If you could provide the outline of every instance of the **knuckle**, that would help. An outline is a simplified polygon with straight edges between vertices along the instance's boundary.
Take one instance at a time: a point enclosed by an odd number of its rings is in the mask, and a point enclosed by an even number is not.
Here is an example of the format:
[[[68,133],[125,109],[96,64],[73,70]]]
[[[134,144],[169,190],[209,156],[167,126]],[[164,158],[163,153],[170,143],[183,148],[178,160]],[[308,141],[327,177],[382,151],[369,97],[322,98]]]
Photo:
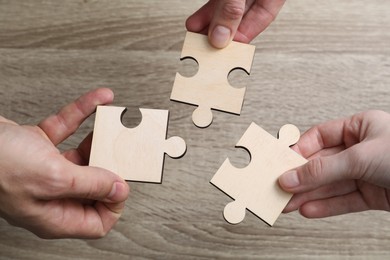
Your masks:
[[[54,160],[47,163],[46,168],[45,180],[43,180],[44,185],[45,184],[47,192],[53,193],[57,193],[63,191],[64,189],[68,189],[72,186],[72,182],[73,182],[72,178],[66,174],[64,174],[63,168],[61,163],[56,160]]]
[[[309,161],[306,166],[305,173],[303,177],[303,179],[306,179],[308,183],[309,182],[313,182],[321,178],[324,167],[321,157],[319,157]]]
[[[61,175],[61,169],[62,167],[59,161],[54,159],[52,160],[50,159],[46,161],[46,163],[45,168],[48,176],[47,176],[49,180],[55,181],[59,180]]]
[[[110,191],[105,185],[99,182],[95,182],[93,181],[86,185],[85,184],[81,184],[83,185],[83,197],[90,199],[99,200],[104,199]],[[105,190],[109,190],[105,192],[103,192]]]
[[[222,14],[224,19],[232,20],[236,20],[241,19],[244,14],[245,4],[240,0],[241,1],[235,0],[237,1],[227,1],[223,4],[222,9]]]
[[[370,164],[366,164],[362,163],[363,159],[364,158],[368,156],[365,152],[369,150],[369,148],[368,147],[364,147],[364,144],[360,144],[359,146],[354,146],[350,148],[346,154],[346,156],[345,160],[348,166],[349,170],[349,171],[345,172],[347,178],[354,179],[362,179],[369,178],[370,176],[368,168],[369,168]]]

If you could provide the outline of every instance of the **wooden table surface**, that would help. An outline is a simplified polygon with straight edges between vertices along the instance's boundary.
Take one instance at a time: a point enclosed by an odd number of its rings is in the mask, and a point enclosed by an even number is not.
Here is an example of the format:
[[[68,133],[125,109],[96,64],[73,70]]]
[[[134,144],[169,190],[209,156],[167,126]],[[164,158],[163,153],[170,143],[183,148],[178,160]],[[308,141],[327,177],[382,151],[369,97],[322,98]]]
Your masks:
[[[303,131],[315,124],[370,109],[390,110],[390,0],[323,1],[297,0],[287,2],[274,23],[253,42],[257,47],[251,75],[232,73],[231,84],[248,86],[241,117],[215,111],[213,124],[207,129],[197,129],[190,120],[194,107],[169,101],[175,73],[179,71],[186,75],[194,74],[197,68],[191,63],[180,64],[179,58],[185,34],[184,20],[206,1],[69,0],[65,1],[45,0],[0,0],[0,114],[21,124],[34,124],[88,90],[101,86],[111,87],[116,95],[114,104],[129,107],[123,123],[129,127],[137,125],[140,119],[138,107],[169,109],[171,113],[168,136],[179,135],[187,141],[188,152],[180,161],[166,157],[163,184],[130,183],[131,194],[122,217],[107,237],[97,240],[43,240],[28,232],[0,220],[0,259],[187,259],[218,258],[243,259],[327,259],[344,258],[383,259],[390,256],[390,213],[373,211],[315,220],[306,219],[297,213],[282,214],[272,229],[251,214],[240,225],[229,225],[222,217],[223,206],[231,200],[208,182],[227,156],[237,167],[244,167],[250,158],[243,150],[233,148],[252,120],[274,135],[284,123],[293,123]],[[93,127],[94,117],[85,122],[76,134],[58,148],[65,149],[76,146]]]

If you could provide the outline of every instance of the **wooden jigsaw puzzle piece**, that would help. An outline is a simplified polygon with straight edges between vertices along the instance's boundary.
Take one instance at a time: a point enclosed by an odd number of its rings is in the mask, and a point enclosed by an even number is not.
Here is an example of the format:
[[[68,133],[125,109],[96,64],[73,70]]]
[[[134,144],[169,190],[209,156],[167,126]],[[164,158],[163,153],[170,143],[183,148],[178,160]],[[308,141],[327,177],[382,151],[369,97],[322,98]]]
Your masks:
[[[173,137],[166,139],[169,111],[165,110],[149,109],[140,109],[142,116],[142,121],[136,128],[127,128],[123,126],[121,118],[126,109],[125,107],[103,106],[98,106],[96,114],[94,132],[91,150],[90,165],[104,168],[116,173],[126,180],[130,181],[134,181],[158,183],[162,183],[162,172],[164,157],[165,153],[174,158],[182,157],[186,150],[186,145],[183,139],[179,137]]]
[[[187,32],[181,56],[181,60],[192,57],[198,63],[199,69],[196,75],[190,78],[184,77],[177,72],[171,95],[171,100],[182,102],[199,106],[194,111],[192,117],[194,124],[200,127],[207,127],[212,123],[213,117],[211,109],[229,112],[236,114],[240,114],[243,103],[246,88],[235,88],[231,87],[228,81],[228,75],[233,70],[239,68],[245,71],[249,75],[252,64],[255,51],[255,46],[232,41],[228,46],[223,49],[218,49],[213,47],[209,44],[207,36],[190,32]]]
[[[300,136],[299,131],[294,125],[286,125],[281,128],[279,132],[279,138],[278,140],[253,122],[237,144],[237,147],[242,147],[248,150],[251,156],[251,162],[246,168],[238,169],[231,165],[227,158],[210,182],[235,200],[227,205],[224,210],[224,216],[227,221],[232,224],[240,223],[245,217],[246,208],[271,226],[272,226],[288,202],[291,198],[292,194],[286,192],[281,189],[278,184],[278,177],[286,171],[298,167],[308,161],[302,157],[291,149],[289,147],[297,142]]]

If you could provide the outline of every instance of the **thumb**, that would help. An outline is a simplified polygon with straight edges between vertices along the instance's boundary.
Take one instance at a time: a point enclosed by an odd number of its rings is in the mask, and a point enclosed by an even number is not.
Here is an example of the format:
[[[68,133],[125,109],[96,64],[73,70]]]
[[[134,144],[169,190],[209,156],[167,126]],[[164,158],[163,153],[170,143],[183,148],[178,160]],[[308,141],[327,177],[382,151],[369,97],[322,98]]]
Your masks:
[[[315,158],[302,166],[282,174],[279,178],[279,183],[283,190],[293,193],[300,193],[310,191],[324,185],[347,179],[353,179],[358,176],[353,176],[354,171],[353,170],[354,166],[348,153],[342,152],[337,154],[329,156]]]
[[[65,182],[58,191],[53,193],[52,195],[57,198],[74,198],[94,200],[112,203],[117,203],[125,201],[129,194],[129,187],[127,183],[117,175],[107,170],[100,168],[88,166],[79,166],[69,162],[63,167],[61,174]]]
[[[245,0],[228,0],[224,1],[218,1],[218,2],[215,8],[215,14],[210,24],[209,31],[209,38],[210,42],[214,47],[219,48],[223,48],[227,46],[232,40],[237,31],[239,25],[245,12]]]

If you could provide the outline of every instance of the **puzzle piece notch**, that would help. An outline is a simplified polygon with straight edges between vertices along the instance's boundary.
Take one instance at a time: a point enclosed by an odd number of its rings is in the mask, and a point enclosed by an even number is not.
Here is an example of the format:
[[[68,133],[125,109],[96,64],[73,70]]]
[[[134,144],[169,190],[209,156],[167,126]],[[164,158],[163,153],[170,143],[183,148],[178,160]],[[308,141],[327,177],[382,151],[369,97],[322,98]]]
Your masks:
[[[286,192],[281,189],[278,184],[278,177],[286,171],[299,166],[308,161],[302,157],[291,149],[289,147],[298,141],[300,135],[298,129],[293,125],[286,125],[281,128],[279,132],[280,139],[275,138],[254,123],[253,122],[237,144],[238,147],[243,147],[247,149],[251,156],[251,162],[246,168],[238,169],[233,166],[227,158],[210,182],[235,200],[226,205],[224,212],[224,217],[230,224],[238,224],[245,218],[246,208],[271,226],[272,226],[283,209],[291,198],[292,194]]]
[[[243,221],[245,217],[246,213],[246,206],[244,201],[237,199],[227,204],[224,209],[224,217],[226,221],[232,224],[237,224]],[[300,133],[299,129],[295,126],[291,124],[286,124],[281,127],[278,133],[278,140],[285,146],[289,146],[293,145],[298,141],[300,137]],[[240,146],[245,144],[239,143]],[[248,146],[250,145],[246,144]]]
[[[228,46],[223,49],[218,49],[213,47],[209,44],[207,36],[190,32],[187,32],[181,56],[181,60],[188,58],[192,58],[198,63],[199,67],[198,72],[192,77],[188,78],[176,73],[175,81],[173,87],[171,95],[171,100],[182,102],[198,106],[192,116],[193,121],[196,126],[203,128],[208,126],[212,123],[213,117],[211,109],[214,109],[240,115],[246,88],[233,88],[228,81],[228,76],[231,71],[238,68],[243,70],[249,75],[252,64],[256,46],[235,42],[231,42]]]
[[[185,141],[179,137],[173,137],[166,139],[167,128],[169,111],[165,110],[149,109],[140,109],[142,116],[141,122],[137,127],[131,128],[124,127],[120,119],[127,108],[124,107],[104,106],[98,106],[96,116],[93,140],[91,150],[90,165],[104,168],[116,173],[126,180],[133,181],[161,183],[162,179],[162,172],[164,157],[165,153],[174,158],[178,158],[184,155],[186,148]]]

